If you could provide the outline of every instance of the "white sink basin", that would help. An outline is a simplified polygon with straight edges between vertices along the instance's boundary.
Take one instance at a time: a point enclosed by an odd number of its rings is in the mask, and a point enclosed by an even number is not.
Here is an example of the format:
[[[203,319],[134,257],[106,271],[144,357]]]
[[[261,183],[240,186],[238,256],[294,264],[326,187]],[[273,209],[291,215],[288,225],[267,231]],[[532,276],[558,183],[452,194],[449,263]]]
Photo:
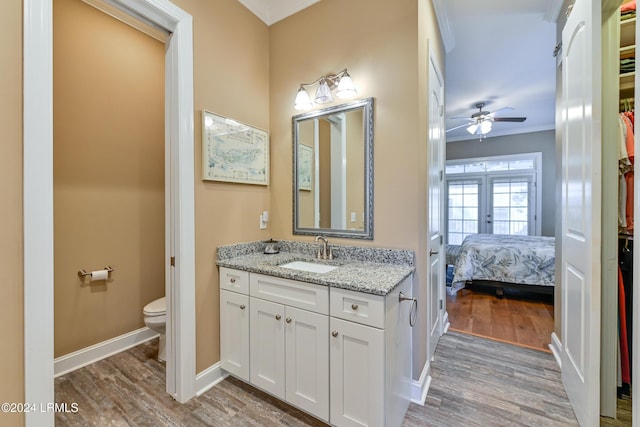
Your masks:
[[[279,265],[279,267],[287,268],[302,271],[316,273],[326,273],[334,270],[338,268],[337,266],[334,266],[316,263],[311,262],[299,261],[295,261]]]

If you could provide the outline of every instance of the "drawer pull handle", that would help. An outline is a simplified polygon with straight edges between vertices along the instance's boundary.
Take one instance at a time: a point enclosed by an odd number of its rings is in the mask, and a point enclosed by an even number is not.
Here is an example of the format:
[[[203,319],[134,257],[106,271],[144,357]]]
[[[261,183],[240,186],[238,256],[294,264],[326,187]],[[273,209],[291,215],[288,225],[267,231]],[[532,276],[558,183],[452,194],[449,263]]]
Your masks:
[[[235,278],[231,278],[230,281],[231,283],[235,283],[236,281],[236,279]]]
[[[330,334],[334,337],[337,337],[338,335],[338,331],[334,331]]]
[[[247,307],[243,304],[241,304],[240,307],[241,310],[243,310]]]
[[[358,304],[352,304],[351,307],[353,311],[358,310],[359,307]]]
[[[275,317],[276,320],[280,320],[281,319],[281,315],[279,314],[278,313]]]
[[[286,320],[287,323],[291,323],[292,319],[289,317],[287,317]]]

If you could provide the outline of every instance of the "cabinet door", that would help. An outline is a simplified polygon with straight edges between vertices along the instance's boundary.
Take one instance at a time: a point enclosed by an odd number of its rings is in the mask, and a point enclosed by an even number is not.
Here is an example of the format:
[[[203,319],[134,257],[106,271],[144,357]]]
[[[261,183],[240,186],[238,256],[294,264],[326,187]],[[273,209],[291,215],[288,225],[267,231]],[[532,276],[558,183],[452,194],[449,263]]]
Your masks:
[[[384,426],[384,331],[379,329],[334,318],[330,318],[330,359],[331,369],[330,376],[332,391],[330,400],[331,406],[330,422],[336,426]]]
[[[329,323],[328,316],[287,306],[285,310],[286,314],[285,336],[286,348],[286,400],[304,410],[326,421],[329,421],[329,342],[328,337]]]
[[[250,358],[250,382],[256,386],[282,399],[285,399],[285,384],[284,380],[285,370],[284,337],[284,306],[279,304],[256,298],[250,298],[250,343],[251,347]]]
[[[249,381],[249,297],[235,292],[220,290],[220,347],[221,367],[232,374],[246,381]]]

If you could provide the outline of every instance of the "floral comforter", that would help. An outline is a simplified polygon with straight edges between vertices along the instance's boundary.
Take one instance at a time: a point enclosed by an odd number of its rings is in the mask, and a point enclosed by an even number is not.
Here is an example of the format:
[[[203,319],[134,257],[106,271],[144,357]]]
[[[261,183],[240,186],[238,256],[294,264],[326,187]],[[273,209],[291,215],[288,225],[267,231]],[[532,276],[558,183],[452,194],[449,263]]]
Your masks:
[[[450,292],[454,294],[465,286],[465,282],[471,280],[481,280],[545,286],[554,286],[555,264],[555,237],[501,235],[477,234],[466,237],[461,246],[461,252],[455,264],[454,275]]]

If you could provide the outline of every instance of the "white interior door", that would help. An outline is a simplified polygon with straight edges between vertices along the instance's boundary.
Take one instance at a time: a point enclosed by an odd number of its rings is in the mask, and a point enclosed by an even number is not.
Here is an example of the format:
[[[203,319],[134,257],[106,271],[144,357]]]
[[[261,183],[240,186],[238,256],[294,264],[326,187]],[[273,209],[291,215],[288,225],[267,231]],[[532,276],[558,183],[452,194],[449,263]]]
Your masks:
[[[601,72],[600,68],[601,52],[601,3],[584,0],[576,0],[562,34],[563,61],[562,68],[562,123],[563,129],[562,152],[562,254],[561,261],[562,311],[562,377],[565,388],[579,422],[583,426],[599,425],[600,301],[600,262],[601,150]]]
[[[443,240],[444,230],[444,174],[445,158],[444,105],[443,101],[444,87],[444,82],[434,59],[430,55],[429,68],[429,115],[428,146],[428,248],[428,263],[428,306],[427,310],[429,338],[427,348],[427,356],[429,360],[433,357],[439,338],[443,332],[445,281],[445,264]]]

